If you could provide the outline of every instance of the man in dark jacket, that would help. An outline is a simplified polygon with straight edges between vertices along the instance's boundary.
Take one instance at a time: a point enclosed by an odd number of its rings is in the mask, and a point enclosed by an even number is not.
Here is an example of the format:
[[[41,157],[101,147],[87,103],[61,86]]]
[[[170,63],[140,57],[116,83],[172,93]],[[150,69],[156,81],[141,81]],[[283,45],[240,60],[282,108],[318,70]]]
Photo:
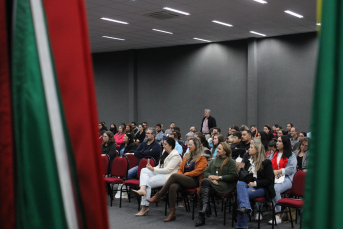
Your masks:
[[[214,119],[211,115],[210,117],[210,111],[209,109],[205,109],[204,113],[205,117],[202,120],[201,126],[201,130],[200,130],[204,135],[209,134],[210,134],[210,129],[217,126],[215,118]]]
[[[232,159],[236,160],[235,159],[240,156],[242,159],[245,152],[246,152],[244,144],[241,140],[242,134],[239,132],[235,132],[233,135],[233,142],[231,146],[232,155]]]
[[[161,152],[161,146],[156,141],[155,143],[156,129],[149,127],[146,132],[147,142],[145,142],[141,143],[137,149],[134,154],[135,157],[138,158],[137,162],[137,166],[134,167],[129,170],[127,179],[129,180],[137,176],[138,168],[138,166],[140,162],[143,158],[152,157],[154,158],[156,163],[158,162]]]

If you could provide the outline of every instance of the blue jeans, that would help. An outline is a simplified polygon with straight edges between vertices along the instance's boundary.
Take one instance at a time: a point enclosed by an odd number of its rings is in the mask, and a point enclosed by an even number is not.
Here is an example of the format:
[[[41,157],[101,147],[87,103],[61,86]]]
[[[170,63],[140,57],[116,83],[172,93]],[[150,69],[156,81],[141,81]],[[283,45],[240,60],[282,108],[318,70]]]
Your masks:
[[[274,187],[276,195],[273,199],[272,202],[273,200],[274,206],[277,202],[277,201],[281,199],[281,193],[282,193],[292,188],[292,182],[288,176],[286,176],[284,182],[280,184],[274,184]],[[282,206],[278,205],[275,207],[275,211],[276,213],[281,211],[281,207]]]
[[[251,209],[250,202],[250,200],[260,197],[264,197],[265,195],[265,190],[262,188],[257,189],[253,187],[249,187],[245,182],[241,181],[240,180],[237,184],[237,205],[239,210],[242,207],[246,207],[247,209]],[[248,216],[247,214],[241,215],[237,214],[237,226],[235,227],[242,228],[248,228]]]
[[[130,180],[137,176],[138,168],[138,166],[136,166],[132,168],[128,171],[128,175],[127,180]]]

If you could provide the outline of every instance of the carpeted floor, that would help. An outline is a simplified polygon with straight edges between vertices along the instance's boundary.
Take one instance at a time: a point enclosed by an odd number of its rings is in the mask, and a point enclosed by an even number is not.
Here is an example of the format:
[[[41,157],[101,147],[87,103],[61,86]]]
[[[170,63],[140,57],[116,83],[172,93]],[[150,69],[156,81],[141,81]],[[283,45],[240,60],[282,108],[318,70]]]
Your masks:
[[[123,199],[122,206],[123,207],[119,208],[119,199],[114,199],[112,208],[110,205],[110,199],[107,195],[108,212],[109,216],[110,228],[114,229],[129,228],[150,229],[159,228],[194,228],[196,218],[198,209],[195,209],[195,220],[191,220],[192,214],[191,212],[186,212],[185,208],[176,207],[176,221],[166,223],[162,221],[165,218],[164,211],[165,202],[161,200],[158,206],[154,204],[151,205],[149,215],[140,217],[136,217],[135,215],[138,211],[137,206],[137,197],[132,198],[130,204],[128,199]],[[231,213],[227,212],[227,219],[226,226],[223,225],[223,212],[221,212],[221,203],[217,208],[218,217],[214,217],[214,211],[212,216],[206,219],[206,224],[200,228],[231,228]],[[266,212],[261,223],[261,228],[272,228],[272,226],[267,223],[271,218],[271,212]],[[274,228],[279,229],[291,229],[291,223],[281,223]],[[248,223],[249,228],[257,228],[257,222],[252,221]],[[296,225],[294,221],[294,228],[300,228],[299,219]]]

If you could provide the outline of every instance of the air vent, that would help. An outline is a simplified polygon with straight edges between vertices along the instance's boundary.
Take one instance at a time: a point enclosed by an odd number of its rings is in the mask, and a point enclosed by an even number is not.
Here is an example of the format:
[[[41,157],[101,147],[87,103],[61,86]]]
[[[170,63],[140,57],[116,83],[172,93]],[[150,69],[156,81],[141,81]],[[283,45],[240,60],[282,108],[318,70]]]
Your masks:
[[[157,19],[164,20],[169,19],[176,18],[180,17],[180,15],[172,12],[164,11],[158,11],[160,12],[156,12],[143,15],[146,16]]]

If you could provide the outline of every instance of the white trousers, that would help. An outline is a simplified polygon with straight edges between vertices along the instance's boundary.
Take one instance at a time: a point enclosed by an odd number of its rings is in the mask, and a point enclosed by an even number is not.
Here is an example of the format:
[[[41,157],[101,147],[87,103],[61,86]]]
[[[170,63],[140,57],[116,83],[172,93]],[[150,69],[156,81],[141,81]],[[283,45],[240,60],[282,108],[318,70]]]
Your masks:
[[[165,174],[154,174],[154,172],[146,168],[144,168],[141,170],[140,179],[140,186],[145,185],[146,187],[146,196],[142,196],[141,205],[144,206],[149,206],[149,202],[145,200],[148,199],[151,197],[151,189],[154,188],[160,187],[164,185],[166,181],[166,177]]]

